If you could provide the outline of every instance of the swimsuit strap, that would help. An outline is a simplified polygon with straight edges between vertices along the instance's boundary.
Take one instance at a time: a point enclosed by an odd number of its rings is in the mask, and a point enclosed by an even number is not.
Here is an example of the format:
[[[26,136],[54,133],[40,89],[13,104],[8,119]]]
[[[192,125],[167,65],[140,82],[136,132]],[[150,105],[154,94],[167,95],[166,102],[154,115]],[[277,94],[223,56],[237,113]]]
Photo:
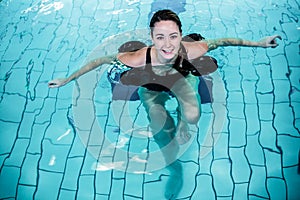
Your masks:
[[[186,71],[194,70],[195,68],[195,67],[188,59],[187,52],[183,44],[181,42],[180,46],[181,44],[181,50],[182,50],[181,55],[183,58],[182,63],[182,67],[181,69],[177,69],[180,71],[186,74],[189,73]]]
[[[147,49],[146,56],[146,68],[149,66],[151,66],[151,47],[150,45]]]
[[[145,68],[145,72],[146,70],[149,74],[154,75],[154,71],[153,73],[152,68],[151,54],[151,50],[152,46],[150,46],[147,48],[146,55],[146,64],[144,70]]]

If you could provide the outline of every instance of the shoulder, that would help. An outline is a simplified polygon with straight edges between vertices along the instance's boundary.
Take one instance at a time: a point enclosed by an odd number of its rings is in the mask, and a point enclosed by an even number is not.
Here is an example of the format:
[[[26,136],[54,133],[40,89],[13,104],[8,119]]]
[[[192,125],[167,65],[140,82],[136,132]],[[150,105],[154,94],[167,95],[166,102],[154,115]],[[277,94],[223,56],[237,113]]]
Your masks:
[[[147,47],[146,47],[134,52],[130,52],[120,53],[117,55],[118,61],[119,59],[122,63],[126,65],[134,68],[144,66],[146,61],[146,55]]]
[[[182,42],[182,43],[186,50],[187,51],[188,59],[194,59],[198,57],[203,56],[208,51],[208,47],[207,42],[203,41],[195,41],[193,42]]]

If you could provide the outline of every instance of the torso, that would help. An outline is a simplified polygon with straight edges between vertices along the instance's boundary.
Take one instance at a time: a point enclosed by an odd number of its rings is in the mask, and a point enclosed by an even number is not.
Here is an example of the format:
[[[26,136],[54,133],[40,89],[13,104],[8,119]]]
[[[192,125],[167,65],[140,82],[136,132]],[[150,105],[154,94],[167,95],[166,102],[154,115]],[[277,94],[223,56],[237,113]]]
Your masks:
[[[187,75],[188,74],[182,74],[178,73],[178,70],[174,69],[173,64],[175,63],[164,64],[160,64],[156,58],[155,49],[150,47],[146,47],[134,52],[132,52],[119,54],[118,58],[121,62],[130,67],[135,68],[144,67],[146,71],[150,72],[152,79],[150,84],[142,85],[147,89],[155,91],[169,91],[170,89],[177,80]],[[206,43],[192,42],[181,42],[186,50],[187,54],[187,59],[193,59],[201,56],[207,52],[207,47]],[[148,59],[146,58],[148,53]],[[150,56],[150,61],[148,60]]]
[[[142,86],[150,90],[155,91],[170,91],[170,90],[174,84],[176,82],[181,78],[182,78],[188,74],[182,74],[177,71],[174,67],[174,63],[172,63],[164,65],[159,65],[153,66],[152,57],[153,53],[152,52],[154,48],[150,47],[148,47],[146,53],[146,59],[145,68],[144,70],[148,72],[150,75],[150,83]]]

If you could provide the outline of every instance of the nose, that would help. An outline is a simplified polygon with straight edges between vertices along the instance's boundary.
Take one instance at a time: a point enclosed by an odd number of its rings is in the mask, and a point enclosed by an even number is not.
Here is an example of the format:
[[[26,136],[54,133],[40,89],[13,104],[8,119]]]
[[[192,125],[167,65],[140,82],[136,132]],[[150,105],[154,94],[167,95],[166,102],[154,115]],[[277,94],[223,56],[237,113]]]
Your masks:
[[[170,47],[171,45],[170,39],[168,38],[166,38],[165,41],[165,45],[166,47]]]

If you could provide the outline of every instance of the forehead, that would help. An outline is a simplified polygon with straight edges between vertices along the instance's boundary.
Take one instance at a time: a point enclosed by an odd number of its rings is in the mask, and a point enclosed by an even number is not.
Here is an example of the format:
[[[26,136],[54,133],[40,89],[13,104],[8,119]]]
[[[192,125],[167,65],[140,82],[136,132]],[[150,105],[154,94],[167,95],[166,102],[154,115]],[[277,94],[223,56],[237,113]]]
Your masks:
[[[170,20],[166,21],[160,21],[155,23],[154,26],[153,30],[154,34],[164,33],[168,33],[173,32],[171,33],[178,32],[179,34],[179,29],[178,25],[174,22]]]

